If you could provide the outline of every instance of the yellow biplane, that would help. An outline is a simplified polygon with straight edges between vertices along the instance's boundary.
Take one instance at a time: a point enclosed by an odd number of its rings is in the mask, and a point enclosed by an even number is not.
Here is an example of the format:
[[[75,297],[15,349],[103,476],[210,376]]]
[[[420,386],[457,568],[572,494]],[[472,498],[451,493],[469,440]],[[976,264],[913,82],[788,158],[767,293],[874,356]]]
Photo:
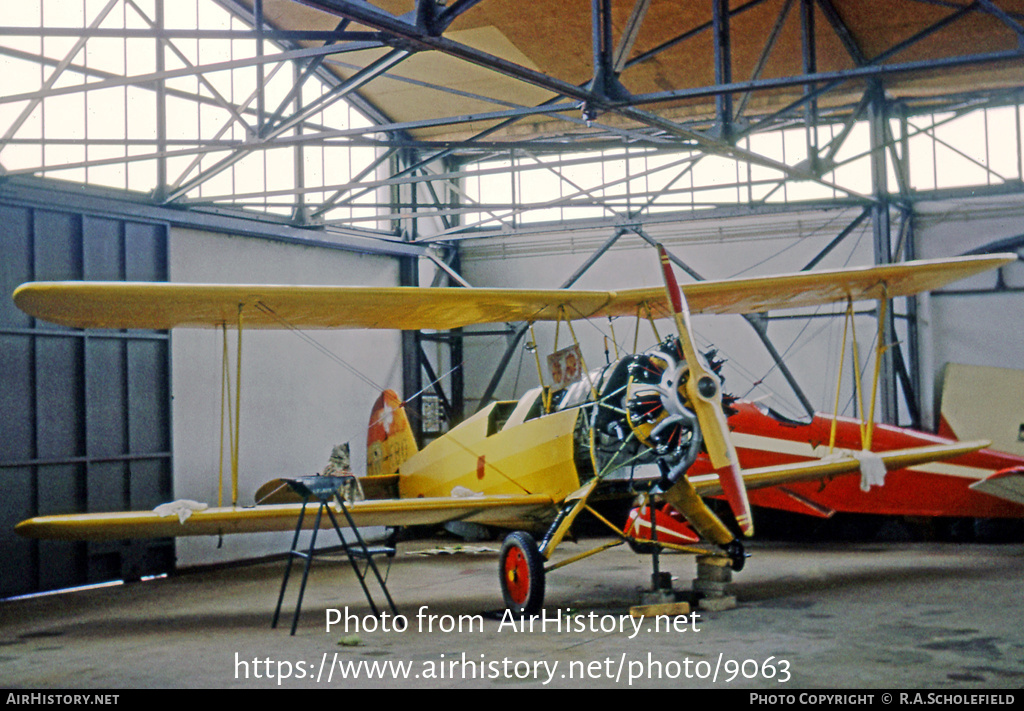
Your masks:
[[[746,560],[741,538],[754,532],[747,490],[860,472],[869,452],[837,453],[824,459],[745,470],[739,467],[716,367],[695,346],[689,314],[740,314],[870,299],[883,301],[928,290],[1011,262],[1017,255],[991,255],[678,285],[666,252],[659,246],[664,285],[659,287],[614,291],[210,285],[177,283],[61,282],[24,284],[15,291],[14,302],[29,315],[71,327],[169,329],[183,327],[293,328],[451,329],[479,323],[561,321],[626,316],[673,319],[677,333],[647,352],[628,356],[592,371],[572,366],[581,376],[556,393],[548,387],[535,388],[516,401],[492,403],[419,451],[413,440],[397,394],[383,392],[371,414],[366,475],[359,480],[365,497],[347,505],[355,525],[398,527],[465,521],[509,530],[498,561],[505,606],[518,613],[535,613],[543,603],[545,572],[605,549],[606,545],[555,563],[551,557],[581,512],[599,499],[617,495],[666,501],[685,516],[707,547],[674,547],[717,557],[738,571]],[[237,454],[232,458],[233,504],[198,510],[182,520],[151,511],[42,516],[19,523],[16,531],[33,538],[112,539],[209,535],[294,529],[301,505],[276,494],[274,482],[260,489],[264,505],[245,507],[237,505]],[[891,470],[954,457],[987,446],[987,442],[952,442],[870,454],[871,464]],[[737,536],[704,501],[709,496],[725,497],[741,535]],[[647,552],[674,546],[643,541],[605,520],[619,539]],[[688,471],[698,457],[708,459],[717,475],[689,478]]]

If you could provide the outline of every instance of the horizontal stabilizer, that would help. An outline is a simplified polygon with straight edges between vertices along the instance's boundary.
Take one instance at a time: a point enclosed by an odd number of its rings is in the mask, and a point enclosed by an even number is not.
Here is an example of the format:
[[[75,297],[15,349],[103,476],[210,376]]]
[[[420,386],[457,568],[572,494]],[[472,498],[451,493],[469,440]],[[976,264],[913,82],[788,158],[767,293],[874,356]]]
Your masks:
[[[1002,499],[1024,505],[1024,468],[1018,467],[999,471],[971,485],[971,489]]]

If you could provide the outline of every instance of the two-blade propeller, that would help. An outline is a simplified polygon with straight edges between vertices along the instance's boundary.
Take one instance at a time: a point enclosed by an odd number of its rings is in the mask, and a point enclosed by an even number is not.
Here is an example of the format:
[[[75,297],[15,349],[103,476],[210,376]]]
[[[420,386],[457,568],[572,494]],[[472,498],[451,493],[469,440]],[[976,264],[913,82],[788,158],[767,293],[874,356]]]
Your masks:
[[[689,375],[684,386],[687,398],[698,420],[711,463],[718,470],[723,492],[741,530],[747,537],[753,534],[752,515],[735,448],[732,443],[725,414],[723,410],[720,382],[716,374],[709,370],[704,359],[698,352],[691,332],[688,306],[676,280],[668,255],[664,248],[659,244],[658,251],[664,277],[667,299],[674,317],[681,347],[689,369]]]

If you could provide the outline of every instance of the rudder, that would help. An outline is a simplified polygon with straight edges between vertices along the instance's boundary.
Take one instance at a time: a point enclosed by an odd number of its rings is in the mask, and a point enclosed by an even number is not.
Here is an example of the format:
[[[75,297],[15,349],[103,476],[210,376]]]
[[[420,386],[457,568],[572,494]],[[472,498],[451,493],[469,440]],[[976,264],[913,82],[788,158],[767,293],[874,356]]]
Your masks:
[[[397,473],[400,465],[418,450],[402,401],[393,390],[385,390],[378,397],[372,408],[369,420],[367,438],[367,474],[371,476],[391,475]]]
[[[1024,371],[1014,369],[947,363],[944,373],[939,430],[940,435],[961,440],[982,439],[991,440],[993,449],[1024,457]]]

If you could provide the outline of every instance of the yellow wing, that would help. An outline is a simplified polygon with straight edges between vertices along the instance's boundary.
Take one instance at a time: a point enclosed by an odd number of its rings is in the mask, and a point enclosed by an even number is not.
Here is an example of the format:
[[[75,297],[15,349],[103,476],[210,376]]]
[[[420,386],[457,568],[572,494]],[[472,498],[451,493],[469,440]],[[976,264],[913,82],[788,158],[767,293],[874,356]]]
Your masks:
[[[251,507],[217,507],[193,512],[183,523],[174,515],[162,516],[154,511],[137,511],[40,516],[18,523],[14,530],[26,538],[72,540],[107,540],[229,534],[294,530],[302,504],[276,504]],[[518,495],[514,496],[485,496],[466,498],[434,498],[367,500],[346,505],[357,527],[434,525],[454,520],[504,527],[533,528],[551,518],[556,512],[552,499],[545,495]],[[316,508],[308,508],[304,520],[304,528],[313,528]],[[346,522],[336,504],[332,505],[340,525],[345,528]],[[332,528],[329,516],[323,515],[320,528]]]
[[[670,316],[663,287],[606,291],[389,287],[356,287],[106,282],[38,282],[21,285],[14,293],[14,302],[29,315],[69,327],[170,329],[176,327],[214,327],[238,322],[240,312],[246,328],[381,328],[407,330],[432,329],[445,330],[473,324],[518,321],[535,321],[582,318],[636,315],[642,308],[650,308],[656,317]],[[817,305],[839,301],[903,296],[924,291],[1007,264],[1017,258],[1014,253],[911,262],[882,266],[691,283],[682,287],[692,313],[735,314]]]
[[[118,512],[40,516],[19,523],[15,529],[20,535],[30,538],[72,540],[103,540],[137,538],[151,538],[294,530],[301,505],[285,503],[248,507],[217,507],[194,512],[182,523],[174,516],[162,516],[154,511]],[[347,506],[357,527],[431,525],[457,520],[508,528],[534,528],[544,525],[556,513],[556,503],[549,495],[499,495],[464,498],[451,497],[369,500],[355,502]],[[743,470],[747,489],[754,489],[801,481],[814,480],[856,472],[862,464],[854,455],[840,454],[835,457],[801,463]],[[888,471],[955,457],[989,446],[987,440],[912,448],[871,454],[880,458]],[[723,493],[716,474],[693,477],[692,482],[700,496],[714,496]],[[305,528],[312,528],[315,516],[307,515],[304,520]],[[322,519],[322,529],[332,526],[327,516]]]

